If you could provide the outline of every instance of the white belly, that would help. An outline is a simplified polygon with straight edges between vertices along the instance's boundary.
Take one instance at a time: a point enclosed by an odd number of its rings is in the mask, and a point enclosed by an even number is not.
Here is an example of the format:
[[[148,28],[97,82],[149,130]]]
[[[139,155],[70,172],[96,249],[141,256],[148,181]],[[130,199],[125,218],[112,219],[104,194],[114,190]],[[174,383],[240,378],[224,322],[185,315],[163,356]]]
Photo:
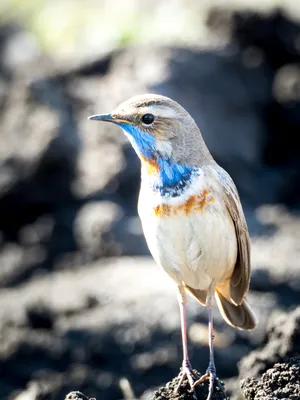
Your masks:
[[[183,208],[175,212],[167,212],[160,215],[156,215],[148,193],[141,191],[139,206],[139,212],[148,246],[156,262],[178,283],[183,282],[196,289],[207,290],[212,284],[216,285],[231,276],[237,258],[237,246],[235,230],[232,220],[224,203],[214,198],[201,207],[193,209],[188,213]]]

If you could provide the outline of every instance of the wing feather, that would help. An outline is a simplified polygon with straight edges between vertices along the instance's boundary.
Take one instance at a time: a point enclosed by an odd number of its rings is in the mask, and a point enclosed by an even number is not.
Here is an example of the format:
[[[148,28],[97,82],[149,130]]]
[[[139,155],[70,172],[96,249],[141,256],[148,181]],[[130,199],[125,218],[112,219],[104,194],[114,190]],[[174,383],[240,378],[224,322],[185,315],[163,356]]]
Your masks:
[[[223,169],[219,172],[223,175],[221,181],[222,182],[225,195],[225,203],[229,213],[230,214],[234,224],[237,238],[238,251],[236,264],[230,280],[230,295],[231,299],[235,304],[240,305],[242,302],[249,288],[251,267],[250,262],[250,239],[246,222],[240,201],[236,187],[229,175]]]

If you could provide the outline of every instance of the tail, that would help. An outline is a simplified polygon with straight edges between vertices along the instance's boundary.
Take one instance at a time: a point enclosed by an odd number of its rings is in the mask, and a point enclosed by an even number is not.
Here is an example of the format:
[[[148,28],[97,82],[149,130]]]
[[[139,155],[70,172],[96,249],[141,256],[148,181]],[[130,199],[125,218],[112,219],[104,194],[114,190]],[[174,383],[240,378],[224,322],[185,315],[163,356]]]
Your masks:
[[[217,289],[215,292],[215,297],[220,311],[224,319],[229,325],[246,330],[251,330],[255,328],[257,324],[256,318],[254,314],[250,308],[246,300],[245,300],[239,305],[235,305],[222,295],[222,293]]]

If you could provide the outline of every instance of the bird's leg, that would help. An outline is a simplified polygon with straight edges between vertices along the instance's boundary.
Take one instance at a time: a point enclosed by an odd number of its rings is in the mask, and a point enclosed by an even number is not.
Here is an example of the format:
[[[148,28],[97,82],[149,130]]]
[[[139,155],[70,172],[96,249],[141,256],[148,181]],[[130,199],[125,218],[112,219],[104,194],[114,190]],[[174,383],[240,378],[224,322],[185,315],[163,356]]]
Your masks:
[[[194,383],[194,378],[198,378],[193,371],[189,359],[188,355],[187,336],[186,313],[186,292],[182,286],[178,286],[178,301],[180,310],[181,330],[182,336],[183,354],[183,358],[180,380],[175,390],[177,392],[185,378],[187,378],[192,389]]]
[[[213,324],[212,306],[213,298],[213,291],[209,289],[206,301],[206,305],[208,310],[209,328],[209,365],[205,374],[198,379],[193,385],[193,389],[198,385],[206,380],[206,379],[210,378],[209,387],[209,392],[207,400],[211,400],[212,398],[214,387],[214,381],[222,392],[223,392],[225,400],[227,398],[222,385],[219,380],[216,374],[216,369],[214,359],[214,347],[213,343],[215,336],[214,337]]]
[[[209,292],[207,306],[208,310],[209,330],[209,355],[210,353],[209,362],[208,371],[214,374],[216,373],[216,369],[214,359],[214,344],[213,342],[215,337],[214,335],[213,324],[212,305],[212,297],[210,293]]]

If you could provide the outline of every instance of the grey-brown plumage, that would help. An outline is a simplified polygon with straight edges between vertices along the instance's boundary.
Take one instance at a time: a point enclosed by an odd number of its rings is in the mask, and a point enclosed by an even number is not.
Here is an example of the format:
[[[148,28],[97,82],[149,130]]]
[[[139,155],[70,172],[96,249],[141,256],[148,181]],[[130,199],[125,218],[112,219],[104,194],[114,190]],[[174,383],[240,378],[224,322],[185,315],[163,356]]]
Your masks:
[[[187,376],[192,389],[209,376],[211,380],[208,400],[213,396],[213,382],[217,380],[213,354],[212,300],[214,296],[222,316],[229,325],[248,330],[255,328],[257,322],[245,298],[248,291],[250,278],[250,240],[246,223],[237,190],[230,176],[213,159],[194,120],[184,108],[169,98],[157,95],[147,94],[130,99],[119,106],[110,114],[97,115],[90,118],[116,123],[122,128],[132,144],[141,161],[142,171],[142,182],[138,208],[148,246],[155,260],[177,284],[181,319],[183,346],[183,358],[181,382]],[[186,324],[186,293],[190,294],[208,309],[210,360],[206,374],[198,379],[194,375],[188,358]]]
[[[227,173],[217,165],[213,167],[218,169],[227,178],[220,181],[226,207],[233,221],[237,240],[237,255],[235,264],[231,276],[216,286],[215,297],[220,311],[224,319],[229,325],[246,330],[251,330],[256,327],[257,321],[245,298],[249,288],[251,267],[250,266],[250,239],[242,208],[235,185]],[[208,292],[207,290],[199,290],[185,285],[186,290],[203,305],[205,306]]]

